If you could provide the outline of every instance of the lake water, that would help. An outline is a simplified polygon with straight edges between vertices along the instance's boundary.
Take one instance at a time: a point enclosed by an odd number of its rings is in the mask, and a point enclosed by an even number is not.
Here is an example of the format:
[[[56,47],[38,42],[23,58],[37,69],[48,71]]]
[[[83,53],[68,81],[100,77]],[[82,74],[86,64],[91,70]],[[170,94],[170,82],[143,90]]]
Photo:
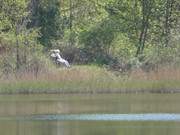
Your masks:
[[[86,95],[61,95],[46,94],[42,95],[0,95],[0,135],[179,135],[180,131],[180,94],[108,94]]]

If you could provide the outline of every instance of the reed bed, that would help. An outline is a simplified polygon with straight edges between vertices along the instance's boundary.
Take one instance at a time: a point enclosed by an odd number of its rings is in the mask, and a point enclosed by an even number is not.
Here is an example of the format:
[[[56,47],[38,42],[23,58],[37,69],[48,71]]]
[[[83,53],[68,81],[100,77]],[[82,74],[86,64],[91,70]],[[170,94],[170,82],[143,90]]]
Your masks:
[[[31,93],[136,93],[140,92],[147,93],[163,93],[180,92],[180,69],[172,67],[160,68],[155,71],[145,72],[139,69],[134,70],[131,72],[124,75],[124,74],[117,76],[112,72],[100,67],[94,66],[75,66],[69,69],[61,68],[50,71],[42,72],[36,76],[32,73],[24,73],[20,76],[15,78],[16,77],[11,77],[7,79],[0,79],[0,94],[17,94],[22,93],[26,94]]]

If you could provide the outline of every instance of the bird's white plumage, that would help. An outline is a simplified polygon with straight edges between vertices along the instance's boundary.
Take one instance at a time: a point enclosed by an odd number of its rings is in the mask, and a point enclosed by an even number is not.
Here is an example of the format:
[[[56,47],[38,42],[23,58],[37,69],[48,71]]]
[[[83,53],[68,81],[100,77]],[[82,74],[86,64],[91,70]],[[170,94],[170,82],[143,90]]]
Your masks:
[[[57,63],[63,63],[66,67],[70,67],[70,65],[68,61],[64,59],[60,56],[60,50],[59,49],[55,49],[50,51],[52,52],[50,56],[54,58],[55,58]]]
[[[49,50],[53,53],[60,53],[60,50],[58,49]]]

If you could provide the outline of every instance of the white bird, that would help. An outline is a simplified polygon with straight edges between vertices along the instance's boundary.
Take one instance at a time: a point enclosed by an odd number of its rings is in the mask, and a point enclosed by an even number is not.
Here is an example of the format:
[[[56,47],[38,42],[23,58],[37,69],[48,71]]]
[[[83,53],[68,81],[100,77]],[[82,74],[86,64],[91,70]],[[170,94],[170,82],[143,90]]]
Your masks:
[[[58,49],[51,50],[52,54],[51,52],[51,57],[55,58],[57,63],[60,64],[58,63],[63,63],[66,67],[70,67],[70,65],[68,61],[64,59],[60,56],[60,50],[59,49]]]

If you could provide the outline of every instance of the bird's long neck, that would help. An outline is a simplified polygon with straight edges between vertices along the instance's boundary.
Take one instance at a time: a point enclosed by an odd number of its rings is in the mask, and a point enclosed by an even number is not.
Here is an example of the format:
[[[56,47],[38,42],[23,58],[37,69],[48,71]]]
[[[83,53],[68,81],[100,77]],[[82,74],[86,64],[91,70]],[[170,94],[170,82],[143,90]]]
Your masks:
[[[59,53],[56,53],[57,60],[58,59],[62,59],[62,58]]]

